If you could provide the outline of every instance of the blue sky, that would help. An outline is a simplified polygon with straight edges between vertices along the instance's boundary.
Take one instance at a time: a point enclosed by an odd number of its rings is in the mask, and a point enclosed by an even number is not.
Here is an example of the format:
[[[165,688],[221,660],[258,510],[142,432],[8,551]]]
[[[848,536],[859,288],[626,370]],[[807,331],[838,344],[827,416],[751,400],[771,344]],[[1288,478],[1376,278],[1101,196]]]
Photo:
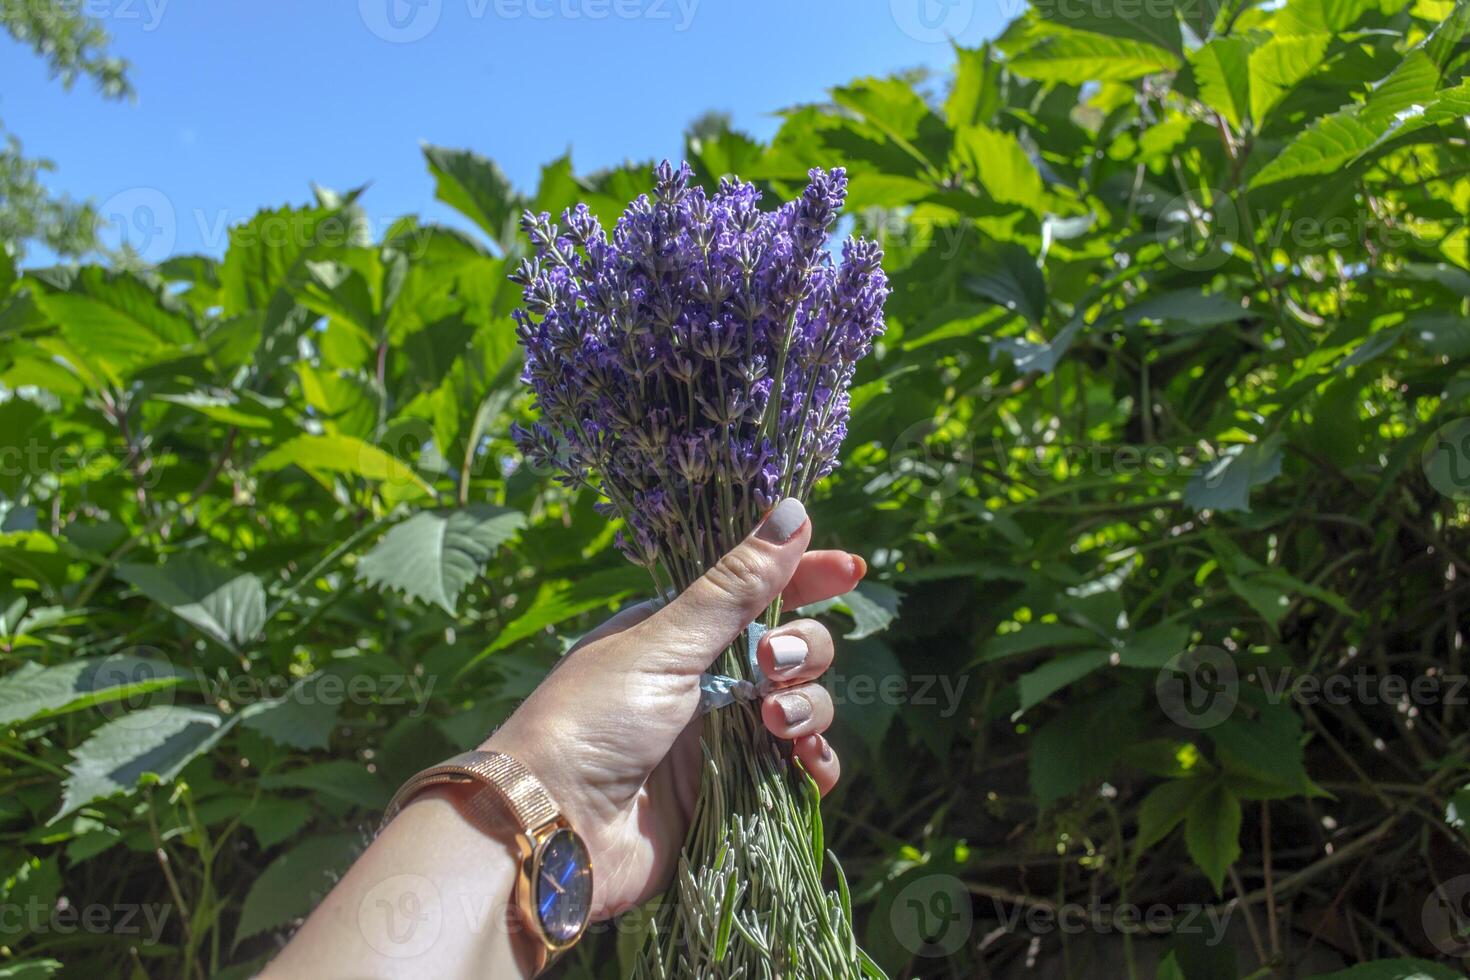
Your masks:
[[[571,147],[578,170],[680,152],[685,124],[707,109],[728,110],[738,128],[765,137],[776,129],[775,109],[820,98],[828,86],[924,64],[944,73],[951,61],[948,35],[969,46],[996,35],[1019,0],[208,0],[72,0],[112,32],[115,52],[131,61],[136,102],[108,102],[82,81],[69,93],[48,79],[43,62],[0,34],[0,122],[23,139],[27,155],[50,157],[59,169],[47,179],[53,190],[96,201],[108,216],[120,216],[146,257],[224,250],[226,228],[261,208],[308,200],[310,180],[339,190],[372,182],[363,204],[377,222],[410,212],[448,221],[419,152],[420,141],[475,149],[497,160],[519,187],[533,186],[539,166]],[[28,265],[48,259],[33,250]]]

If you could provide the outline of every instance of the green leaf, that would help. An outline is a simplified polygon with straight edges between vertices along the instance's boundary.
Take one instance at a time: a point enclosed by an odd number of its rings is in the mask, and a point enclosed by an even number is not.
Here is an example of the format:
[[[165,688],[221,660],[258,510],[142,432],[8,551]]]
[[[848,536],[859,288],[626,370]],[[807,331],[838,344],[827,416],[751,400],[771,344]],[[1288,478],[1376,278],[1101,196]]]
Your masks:
[[[1333,114],[1317,120],[1304,132],[1297,136],[1249,181],[1252,189],[1287,179],[1335,172],[1371,149],[1387,129],[1388,122],[1377,124],[1364,118],[1358,109]]]
[[[1098,643],[1103,639],[1099,634],[1084,628],[1055,623],[1029,623],[1017,631],[996,636],[987,642],[972,664],[993,662],[1041,649],[1068,647]]]
[[[1242,598],[1274,631],[1291,605],[1287,590],[1268,580],[1260,580],[1254,577],[1245,577],[1229,574],[1226,578],[1231,591]]]
[[[1018,205],[1038,215],[1044,214],[1048,206],[1041,177],[1034,164],[1015,136],[978,124],[959,128],[955,134],[954,157],[978,177],[984,193],[997,203]]]
[[[116,575],[212,639],[233,650],[246,648],[258,637],[266,619],[265,593],[260,580],[252,573],[240,573],[214,565],[196,552],[186,552],[172,557],[162,566],[123,563],[117,567]]]
[[[39,294],[38,300],[45,312],[61,325],[62,333],[71,343],[122,376],[147,364],[176,357],[198,338],[187,314],[173,301],[128,272],[110,272],[93,266],[81,269],[66,291]]]
[[[1470,33],[1470,4],[1457,1],[1449,14],[1422,43],[1423,49],[1439,70],[1443,71],[1448,65],[1457,47]]]
[[[1238,708],[1224,721],[1207,729],[1207,734],[1215,746],[1223,766],[1230,772],[1242,774],[1251,780],[1255,790],[1245,795],[1256,797],[1311,795],[1319,792],[1311,781],[1305,769],[1301,716],[1288,705],[1268,701],[1254,689],[1242,686],[1240,700],[1252,709],[1248,712]]]
[[[1124,667],[1157,671],[1168,665],[1187,649],[1193,628],[1187,623],[1175,622],[1165,622],[1133,633],[1116,641],[1119,664]]]
[[[955,46],[956,63],[955,77],[944,105],[945,116],[951,127],[958,130],[966,126],[991,123],[1003,100],[1001,81],[1002,63],[993,56],[989,43],[974,49]]]
[[[252,703],[239,713],[242,726],[264,735],[280,745],[305,750],[328,748],[330,736],[336,724],[341,704],[340,699],[329,695],[319,689],[320,673],[303,679],[295,684],[280,698]]]
[[[18,911],[22,909],[48,910],[55,907],[62,888],[62,882],[57,855],[45,857],[28,857],[11,875],[9,867],[5,869],[9,878],[0,882],[6,907]],[[27,934],[45,930],[46,920],[30,915],[15,914],[13,921],[7,924],[7,932],[13,940],[19,940]]]
[[[41,959],[9,963],[0,967],[0,980],[45,980],[62,968],[62,962],[52,959]]]
[[[315,412],[327,434],[362,439],[372,434],[377,427],[379,408],[379,396],[374,384],[365,376],[346,371],[316,368],[305,362],[296,364],[296,372],[304,400]]]
[[[1147,321],[1179,325],[1191,329],[1201,329],[1246,319],[1251,313],[1241,305],[1239,297],[1221,293],[1205,293],[1195,290],[1180,290],[1158,293],[1128,307],[1124,312],[1124,321],[1131,324]]]
[[[1074,319],[1064,327],[1049,341],[1037,342],[1015,337],[1002,338],[991,342],[991,361],[999,354],[1009,355],[1018,373],[1038,372],[1044,375],[1054,372],[1061,359],[1065,355],[1082,326],[1082,320]]]
[[[1187,849],[1193,861],[1204,872],[1218,896],[1222,893],[1223,882],[1229,868],[1241,855],[1239,836],[1242,819],[1242,810],[1239,800],[1221,783],[1217,782],[1199,795],[1188,812],[1185,823],[1185,834]]]
[[[160,783],[172,780],[188,762],[212,748],[234,723],[212,710],[171,705],[151,707],[124,715],[98,728],[74,751],[65,782],[61,809],[52,819],[51,823],[93,801],[134,790],[145,777],[155,777]]]
[[[1293,37],[1271,37],[1252,50],[1248,56],[1251,115],[1257,129],[1261,129],[1270,112],[1302,81],[1317,71],[1322,65],[1332,39],[1330,34],[1318,33]]]
[[[309,912],[338,879],[362,848],[361,837],[354,832],[311,838],[272,861],[256,879],[244,899],[235,933],[234,947],[247,938],[284,925]]]
[[[1137,833],[1134,839],[1134,848],[1141,853],[1161,841],[1187,817],[1200,797],[1215,785],[1210,779],[1197,777],[1174,779],[1159,785],[1145,797],[1139,807]]]
[[[300,435],[277,447],[256,462],[256,468],[263,471],[276,471],[294,465],[313,473],[340,473],[354,475],[381,484],[386,492],[391,492],[399,499],[409,499],[421,495],[433,495],[433,489],[407,464],[377,447],[354,437],[337,434],[333,435]]]
[[[1246,37],[1219,37],[1191,52],[1188,56],[1201,101],[1221,114],[1235,130],[1239,130],[1251,111],[1250,94],[1250,55],[1255,45]]]
[[[223,313],[232,316],[257,311],[270,311],[273,322],[281,320],[292,303],[289,296],[277,296],[278,290],[283,290],[298,259],[324,241],[341,241],[341,222],[334,209],[310,207],[262,210],[245,223],[230,229],[228,249],[219,269]]]
[[[459,672],[459,677],[484,658],[573,617],[595,609],[607,609],[640,588],[640,579],[628,570],[620,567],[597,572],[575,581],[551,581],[543,584],[522,613],[508,623],[487,647],[474,656]]]
[[[1144,725],[1143,693],[1133,686],[1118,686],[1067,706],[1056,717],[1037,729],[1031,739],[1029,762],[1030,785],[1040,805],[1044,807],[1107,775],[1126,746],[1138,737]]]
[[[1177,955],[1171,952],[1160,961],[1154,980],[1188,980],[1178,962]]]
[[[907,686],[907,675],[901,663],[888,645],[880,640],[870,638],[845,645],[842,651],[844,686],[833,694],[841,706],[838,715],[838,723],[842,731],[851,733],[864,743],[876,757],[899,710],[898,699],[883,692],[890,691],[896,686],[902,691]]]
[[[1020,245],[985,240],[977,251],[977,260],[982,270],[966,278],[965,285],[973,292],[1022,316],[1032,325],[1040,325],[1044,320],[1047,302],[1046,282],[1033,255]]]
[[[190,674],[165,660],[124,654],[103,657],[77,659],[46,667],[30,662],[0,680],[0,726],[83,709],[97,704],[141,698],[191,679]]]
[[[1439,72],[1426,53],[1421,48],[1410,52],[1395,70],[1377,83],[1367,97],[1362,108],[1362,116],[1366,122],[1387,121],[1417,105],[1422,106],[1434,99],[1440,82]]]
[[[1314,121],[1308,129],[1296,136],[1250,180],[1251,188],[1289,179],[1335,172],[1367,155],[1395,133],[1411,130],[1440,117],[1437,113],[1425,120],[1425,107],[1437,101],[1438,71],[1423,50],[1415,50],[1391,73],[1377,84],[1362,104],[1348,107]]]
[[[1083,32],[1065,31],[1041,37],[1036,43],[1008,59],[1007,66],[1018,75],[1046,82],[1074,83],[1081,78],[1096,81],[1125,81],[1156,73],[1175,70],[1182,64],[1177,56],[1153,44],[1121,38]]]
[[[1318,976],[1316,980],[1466,980],[1465,975],[1462,971],[1424,960],[1401,958],[1362,963],[1344,970]]]
[[[924,152],[925,137],[938,138],[946,129],[929,106],[908,81],[898,78],[864,78],[832,90],[833,101],[855,113],[884,135],[923,168],[935,164]]]
[[[241,822],[251,830],[260,849],[266,850],[287,839],[297,835],[311,817],[311,807],[303,801],[284,799],[259,800],[241,815]]]
[[[1283,35],[1296,35],[1320,33],[1339,33],[1354,25],[1368,10],[1378,6],[1378,0],[1289,0],[1276,16],[1273,27],[1277,33]]]
[[[864,581],[854,590],[841,596],[800,607],[792,612],[799,615],[810,617],[820,615],[834,609],[848,613],[854,620],[853,629],[843,635],[848,639],[861,639],[887,629],[897,615],[897,610],[901,600],[901,594],[891,587],[881,583]]]
[[[378,589],[396,589],[411,597],[435,604],[454,616],[458,596],[479,575],[494,552],[527,524],[524,515],[516,511],[488,505],[476,505],[454,510],[420,512],[392,528],[357,565],[356,578]]]
[[[322,315],[341,319],[370,335],[375,333],[376,317],[376,304],[371,286],[362,272],[342,262],[305,260],[302,264],[303,275],[292,286],[292,293],[302,305]]]
[[[516,228],[520,213],[529,203],[514,191],[508,179],[495,162],[471,151],[424,145],[423,153],[436,180],[436,197],[469,218],[503,250],[508,250],[516,237]]]
[[[1249,512],[1250,491],[1280,475],[1282,455],[1280,435],[1274,435],[1255,443],[1228,447],[1214,463],[1191,479],[1183,493],[1184,501],[1196,510],[1236,511]]]
[[[1088,32],[1138,42],[1182,54],[1184,49],[1179,19],[1174,3],[1073,3],[1068,0],[1034,0],[1032,8],[1040,16],[1069,30]]]
[[[1110,652],[1106,650],[1090,650],[1076,653],[1065,654],[1052,659],[1020,677],[1017,683],[1020,697],[1018,711],[1024,712],[1057,692],[1109,663]]]
[[[388,802],[390,791],[378,776],[368,770],[362,763],[339,759],[281,772],[272,773],[261,777],[260,787],[267,790],[302,789],[343,801],[367,810],[379,809]]]
[[[282,402],[249,392],[197,390],[181,394],[162,393],[154,396],[156,400],[182,406],[216,422],[248,430],[270,431],[285,423],[281,410]]]

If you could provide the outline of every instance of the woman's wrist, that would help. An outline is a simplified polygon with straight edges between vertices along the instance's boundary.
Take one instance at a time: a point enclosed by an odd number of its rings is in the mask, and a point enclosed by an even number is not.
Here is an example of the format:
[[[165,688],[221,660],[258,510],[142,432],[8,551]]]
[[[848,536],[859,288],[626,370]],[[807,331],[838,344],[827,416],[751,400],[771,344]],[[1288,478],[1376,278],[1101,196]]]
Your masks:
[[[428,788],[416,796],[394,822],[403,821],[406,832],[421,838],[436,838],[448,844],[448,863],[439,865],[439,873],[448,884],[440,896],[446,929],[461,929],[473,936],[489,961],[518,976],[533,977],[539,941],[517,915],[515,895],[521,868],[515,828],[506,820],[473,819],[467,801],[468,794],[485,791],[476,786],[439,786]],[[500,972],[490,970],[488,975],[500,976]]]
[[[416,796],[383,830],[262,976],[479,977],[531,977],[534,973],[531,939],[512,909],[519,868],[513,833],[503,828],[485,827],[467,818],[462,788],[434,787]]]

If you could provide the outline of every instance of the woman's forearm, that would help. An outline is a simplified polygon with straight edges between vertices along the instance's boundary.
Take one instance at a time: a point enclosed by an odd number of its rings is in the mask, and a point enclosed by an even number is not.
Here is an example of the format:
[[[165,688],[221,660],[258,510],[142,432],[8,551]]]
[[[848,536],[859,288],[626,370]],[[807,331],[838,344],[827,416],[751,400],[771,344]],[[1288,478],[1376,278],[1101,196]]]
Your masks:
[[[520,978],[533,975],[523,935],[510,909],[516,880],[517,862],[511,835],[474,826],[462,814],[453,795],[464,790],[427,790],[406,807],[365,851],[262,976],[268,977],[381,978],[405,976]]]
[[[488,832],[462,815],[461,803],[486,811],[488,784],[426,790],[392,820],[267,971],[271,978],[527,977],[551,949],[564,948],[588,922],[608,919],[663,892],[676,873],[704,769],[700,737],[700,677],[778,597],[795,607],[851,592],[867,569],[861,558],[843,551],[807,552],[812,530],[801,502],[788,498],[714,568],[675,598],[630,606],[584,637],[479,750],[515,761],[518,800],[534,787],[539,806]],[[761,697],[760,719],[771,736],[786,742],[791,757],[825,794],[837,782],[841,763],[823,736],[836,707],[820,679],[834,660],[833,638],[821,623],[797,618],[761,635],[754,654],[771,687]],[[515,841],[554,826],[576,846],[538,850],[523,882]],[[518,885],[536,893],[536,907],[523,924],[513,893]]]

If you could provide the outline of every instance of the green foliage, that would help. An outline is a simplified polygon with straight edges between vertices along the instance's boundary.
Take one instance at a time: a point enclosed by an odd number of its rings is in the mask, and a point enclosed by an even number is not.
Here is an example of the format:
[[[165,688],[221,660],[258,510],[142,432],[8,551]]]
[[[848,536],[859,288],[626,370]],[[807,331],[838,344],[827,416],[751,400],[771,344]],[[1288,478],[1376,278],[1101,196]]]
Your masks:
[[[30,47],[47,62],[52,77],[70,89],[79,76],[90,77],[105,97],[121,98],[132,94],[127,62],[106,53],[110,37],[80,4],[59,4],[45,0],[0,0],[0,25],[19,43]],[[84,255],[97,246],[98,215],[91,204],[53,195],[43,186],[41,175],[55,168],[49,160],[24,157],[19,138],[0,129],[4,142],[0,149],[0,242],[20,253],[27,241],[38,241],[59,255],[71,257]]]
[[[951,86],[933,101],[903,78],[853,80],[823,104],[792,108],[768,145],[709,117],[688,137],[688,155],[707,185],[734,171],[787,195],[813,164],[850,168],[854,229],[884,241],[893,288],[889,332],[858,380],[844,465],[811,502],[821,545],[863,552],[873,571],[857,592],[810,610],[846,636],[832,677],[845,775],[811,847],[841,854],[850,881],[828,878],[858,918],[861,943],[892,976],[929,975],[942,954],[956,975],[1004,975],[1031,956],[1069,976],[1231,977],[1347,970],[1342,976],[1460,976],[1455,921],[1429,927],[1470,865],[1463,674],[1470,477],[1470,271],[1467,6],[1438,0],[1290,1],[1281,6],[1036,5],[990,46],[958,51]],[[6,940],[11,976],[246,974],[351,855],[399,779],[481,738],[527,693],[574,637],[650,584],[617,556],[593,501],[526,469],[506,435],[526,415],[505,272],[522,251],[514,214],[586,200],[605,220],[649,184],[643,164],[580,177],[563,157],[523,191],[474,152],[425,148],[438,197],[464,213],[473,235],[404,218],[374,240],[353,194],[327,192],[236,226],[223,257],[183,256],[143,271],[0,268],[0,900],[94,896],[173,908],[159,942],[30,930]],[[1095,911],[1095,901],[1171,911],[1164,933],[1045,928],[1020,910]],[[566,976],[611,977],[628,934],[595,936],[562,962]],[[1228,940],[1212,945],[1182,925],[1191,906],[1233,912]],[[1421,697],[1381,684],[1440,679]],[[716,924],[728,885],[708,895]]]
[[[100,25],[79,5],[49,3],[44,0],[0,0],[0,23],[16,41],[31,46],[37,54],[45,59],[53,76],[69,89],[81,75],[91,78],[106,96],[115,97],[130,95],[132,90],[127,78],[128,63],[105,53],[110,39]]]

